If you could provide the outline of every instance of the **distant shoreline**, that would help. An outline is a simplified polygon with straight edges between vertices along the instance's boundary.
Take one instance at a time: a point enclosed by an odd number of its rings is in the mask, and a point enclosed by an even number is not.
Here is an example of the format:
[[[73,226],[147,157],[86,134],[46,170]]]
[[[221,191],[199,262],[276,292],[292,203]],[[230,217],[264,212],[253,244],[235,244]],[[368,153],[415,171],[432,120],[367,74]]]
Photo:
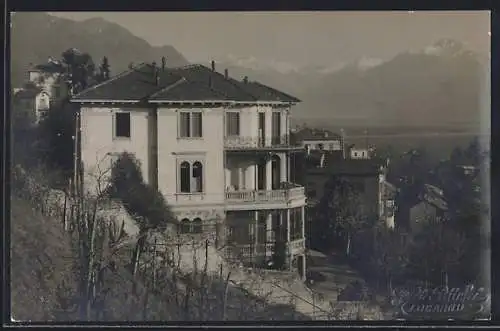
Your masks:
[[[362,135],[358,134],[352,135],[346,134],[345,138],[346,140],[353,139],[367,139],[390,138],[425,138],[448,137],[460,137],[487,136],[490,134],[478,132],[418,132],[420,133],[413,132],[415,133],[397,133],[375,134]]]

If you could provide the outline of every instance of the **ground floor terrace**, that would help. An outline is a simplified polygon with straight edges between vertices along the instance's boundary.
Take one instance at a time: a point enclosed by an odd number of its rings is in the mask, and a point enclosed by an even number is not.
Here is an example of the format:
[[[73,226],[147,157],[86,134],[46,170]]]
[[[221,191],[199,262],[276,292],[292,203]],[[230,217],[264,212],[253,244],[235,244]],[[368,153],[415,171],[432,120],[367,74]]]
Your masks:
[[[305,247],[304,207],[264,210],[230,211],[226,212],[225,230],[225,244],[226,256],[243,264],[258,267],[291,270],[296,270],[304,279],[306,270]]]

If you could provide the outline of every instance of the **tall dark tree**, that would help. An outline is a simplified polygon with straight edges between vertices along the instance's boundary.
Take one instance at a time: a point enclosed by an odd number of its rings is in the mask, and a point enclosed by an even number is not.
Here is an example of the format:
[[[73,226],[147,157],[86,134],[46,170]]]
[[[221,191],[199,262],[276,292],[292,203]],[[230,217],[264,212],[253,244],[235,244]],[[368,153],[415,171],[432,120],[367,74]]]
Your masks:
[[[38,152],[40,157],[47,166],[61,170],[65,177],[69,178],[72,174],[74,166],[74,139],[76,132],[75,121],[76,105],[70,104],[67,98],[57,103],[52,105],[45,118],[39,124],[37,128],[38,134],[38,141],[39,145]]]
[[[110,77],[110,67],[108,59],[105,55],[102,60],[102,62],[100,66],[100,81],[104,81],[109,79]],[[129,68],[131,68],[132,64],[131,65],[130,63]]]
[[[400,279],[408,263],[408,254],[409,252],[407,243],[399,233],[383,226],[376,226],[373,230],[374,234],[373,239],[373,251],[371,255],[371,262],[373,273],[377,278],[377,287],[381,285],[381,280],[385,281],[388,293],[392,293],[393,281],[395,278]]]
[[[318,244],[324,250],[330,250],[332,247],[333,238],[341,237],[345,242],[345,252],[348,257],[351,252],[351,246],[353,237],[357,232],[368,224],[362,212],[363,205],[362,205],[359,194],[350,182],[344,179],[335,176],[326,182],[325,187],[325,192],[316,208],[316,218],[313,222],[313,232],[314,240],[317,240]]]
[[[76,94],[85,89],[92,84],[95,76],[95,65],[91,56],[87,53],[83,53],[74,48],[71,48],[62,53],[62,59],[67,71],[65,74],[68,85],[72,94]]]

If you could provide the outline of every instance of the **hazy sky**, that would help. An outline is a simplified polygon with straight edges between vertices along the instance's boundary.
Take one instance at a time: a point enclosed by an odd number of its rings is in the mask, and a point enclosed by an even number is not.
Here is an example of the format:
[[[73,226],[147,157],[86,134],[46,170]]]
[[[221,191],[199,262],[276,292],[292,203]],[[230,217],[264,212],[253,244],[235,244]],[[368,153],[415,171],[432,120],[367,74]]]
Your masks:
[[[223,57],[231,54],[237,57],[253,57],[266,61],[280,61],[300,66],[309,65],[330,65],[364,57],[386,59],[402,51],[420,49],[442,38],[451,38],[464,42],[472,49],[479,50],[486,53],[491,49],[488,33],[490,29],[490,16],[488,11],[464,12],[420,12],[405,12],[134,12],[61,12],[52,14],[71,19],[82,20],[94,17],[100,17],[124,26],[134,34],[154,45],[172,45],[193,62],[206,61]]]

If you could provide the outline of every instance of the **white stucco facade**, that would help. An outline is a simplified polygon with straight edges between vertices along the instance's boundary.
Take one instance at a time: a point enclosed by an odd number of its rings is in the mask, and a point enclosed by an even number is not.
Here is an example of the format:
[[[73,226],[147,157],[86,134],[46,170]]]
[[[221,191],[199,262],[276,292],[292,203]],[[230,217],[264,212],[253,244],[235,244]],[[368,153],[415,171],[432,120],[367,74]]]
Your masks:
[[[288,108],[267,106],[239,107],[168,107],[150,105],[147,109],[130,106],[81,106],[81,158],[84,170],[84,184],[87,190],[96,190],[98,179],[106,180],[105,172],[109,170],[115,157],[123,152],[133,153],[140,163],[144,179],[150,184],[158,188],[180,220],[192,221],[198,219],[207,224],[215,220],[236,219],[240,226],[257,225],[257,212],[278,210],[284,222],[290,222],[290,209],[298,209],[302,214],[301,228],[290,234],[291,224],[286,225],[291,264],[292,256],[300,256],[305,271],[304,244],[304,224],[303,219],[305,202],[304,187],[289,183],[290,167],[290,154],[288,138],[290,113]],[[180,137],[182,113],[201,113],[201,137]],[[116,116],[120,113],[130,113],[130,138],[116,137]],[[189,193],[183,184],[182,164],[189,164],[189,176],[194,173],[194,166],[202,164],[201,179],[191,180]],[[226,128],[227,113],[239,113],[239,135],[228,136]],[[266,213],[266,231],[271,231],[272,224],[271,213]],[[250,232],[258,232],[256,228]]]
[[[151,127],[149,118],[151,115],[151,110],[146,108],[104,107],[82,107],[80,112],[81,116],[81,159],[83,164],[85,188],[91,192],[95,192],[98,179],[102,178],[101,182],[104,183],[106,179],[113,161],[118,154],[125,152],[132,153],[140,161],[144,179],[148,184],[150,181],[149,172],[150,160],[149,153],[151,146],[151,142],[148,138]],[[121,112],[126,112],[130,114],[130,138],[115,137],[114,124],[116,114]]]

